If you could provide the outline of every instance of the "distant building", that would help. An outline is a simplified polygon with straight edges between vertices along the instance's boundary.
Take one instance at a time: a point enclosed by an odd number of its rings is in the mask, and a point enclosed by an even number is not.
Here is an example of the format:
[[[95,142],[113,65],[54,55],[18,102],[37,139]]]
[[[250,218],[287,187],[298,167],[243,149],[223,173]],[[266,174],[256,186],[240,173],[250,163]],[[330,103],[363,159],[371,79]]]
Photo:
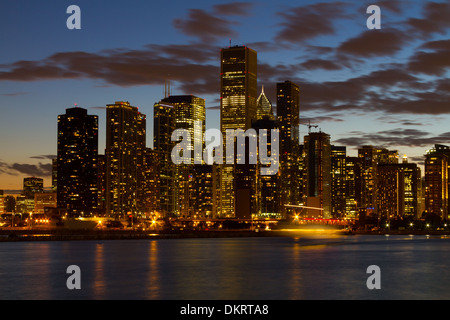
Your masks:
[[[34,213],[37,214],[44,214],[46,208],[57,208],[57,195],[56,193],[52,193],[46,192],[48,193],[35,193],[34,208]]]
[[[43,192],[44,189],[43,184],[43,179],[41,178],[32,177],[28,177],[23,179],[23,188],[22,195],[26,197],[28,199],[34,199],[34,195],[39,192]]]

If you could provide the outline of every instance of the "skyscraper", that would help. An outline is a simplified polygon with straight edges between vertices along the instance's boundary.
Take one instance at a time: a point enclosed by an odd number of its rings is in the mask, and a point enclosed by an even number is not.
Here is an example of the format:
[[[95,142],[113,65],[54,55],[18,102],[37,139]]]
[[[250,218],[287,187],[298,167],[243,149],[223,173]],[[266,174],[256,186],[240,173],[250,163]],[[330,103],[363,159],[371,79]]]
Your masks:
[[[66,114],[58,116],[58,141],[57,162],[56,166],[57,172],[57,198],[58,208],[65,209],[71,215],[88,215],[96,212],[97,206],[97,170],[98,148],[98,116],[94,115],[88,115],[86,109],[77,107],[66,109]]]
[[[154,150],[157,154],[159,162],[159,181],[160,209],[162,214],[167,216],[176,214],[177,208],[177,201],[175,192],[176,188],[175,180],[176,178],[176,168],[171,158],[171,154],[172,150],[176,143],[170,140],[172,133],[175,129],[175,105],[161,101],[154,104],[154,123],[153,128],[154,132],[153,136],[154,140],[153,144]]]
[[[221,131],[224,138],[223,145],[226,146],[226,130],[230,129],[234,130],[239,129],[246,130],[252,127],[252,121],[257,119],[257,52],[245,46],[235,46],[227,48],[221,50],[220,97],[221,116],[220,121]],[[215,205],[216,215],[219,217],[230,217],[235,216],[236,208],[239,207],[239,211],[245,216],[250,215],[251,205],[251,192],[247,186],[242,186],[242,193],[236,194],[236,189],[241,187],[236,185],[236,174],[249,174],[242,168],[237,170],[241,173],[236,172],[237,167],[233,164],[226,164],[224,160],[224,164],[220,165],[219,176],[219,183],[213,184],[220,189],[215,190],[216,201]],[[238,181],[247,181],[247,178],[241,177]],[[240,210],[245,207],[250,209],[246,210]]]
[[[356,218],[359,213],[359,207],[361,204],[361,182],[362,162],[362,158],[358,157],[347,157],[345,161],[346,168],[345,176],[346,174],[346,215],[352,218]]]
[[[448,219],[449,209],[449,185],[450,151],[450,147],[444,145],[436,144],[435,147],[427,151],[425,162],[425,211],[428,213],[437,215],[444,219]]]
[[[379,217],[388,221],[392,219],[401,219],[405,218],[414,219],[418,217],[418,200],[420,191],[421,179],[420,169],[417,164],[404,162],[393,164],[378,164],[377,171],[377,205]]]
[[[269,120],[273,120],[275,119],[271,102],[265,94],[264,90],[264,86],[262,86],[262,89],[260,94],[257,100],[257,120],[267,119]]]
[[[379,164],[393,164],[398,163],[398,152],[394,150],[387,150],[386,148],[382,148],[371,146],[363,146],[358,149],[358,157],[362,158],[361,187],[361,203],[359,207],[363,215],[378,214],[377,201],[377,182],[378,184],[377,175],[377,169]]]
[[[346,214],[346,200],[347,196],[346,173],[346,146],[336,146],[332,145],[331,148],[331,214],[333,218],[344,218]]]
[[[313,209],[308,211],[308,215],[318,216],[322,215],[323,218],[331,218],[331,153],[330,136],[323,132],[310,132],[304,139],[305,165],[307,186],[306,184],[307,206],[322,208],[322,212]]]
[[[106,166],[107,170],[106,181],[106,211],[107,215],[118,217],[123,217],[128,214],[136,214],[139,210],[139,204],[143,178],[143,167],[142,162],[144,158],[145,146],[145,116],[140,113],[137,107],[131,106],[129,102],[118,101],[113,104],[107,105],[106,142]]]
[[[194,195],[197,190],[193,189],[192,180],[194,167],[194,163],[201,165],[203,161],[202,160],[204,144],[203,134],[205,131],[206,112],[205,107],[205,100],[201,98],[191,95],[173,95],[163,99],[161,102],[171,104],[174,108],[173,116],[175,129],[184,129],[188,131],[191,139],[191,143],[188,150],[183,150],[183,158],[185,158],[185,163],[175,165],[175,197],[177,204],[176,213],[183,216],[187,217],[194,214],[194,209],[190,200]]]
[[[282,193],[282,205],[281,207],[283,214],[290,213],[293,209],[285,207],[285,205],[299,205],[302,201],[302,184],[302,175],[300,169],[302,161],[302,155],[300,151],[299,138],[299,95],[300,91],[298,85],[290,81],[286,81],[281,83],[277,83],[277,117],[278,127],[280,131],[280,186]]]

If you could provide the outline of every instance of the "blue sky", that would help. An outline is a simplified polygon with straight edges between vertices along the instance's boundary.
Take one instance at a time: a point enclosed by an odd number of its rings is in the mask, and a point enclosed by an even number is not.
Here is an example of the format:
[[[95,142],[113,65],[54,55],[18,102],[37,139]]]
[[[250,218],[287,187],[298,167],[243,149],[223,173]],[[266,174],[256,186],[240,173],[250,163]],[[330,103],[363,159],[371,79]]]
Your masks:
[[[45,186],[50,187],[50,160],[56,153],[57,116],[75,104],[100,117],[99,152],[104,153],[105,105],[120,100],[128,101],[147,115],[147,146],[152,147],[152,124],[153,104],[163,98],[165,79],[171,79],[172,94],[193,94],[207,99],[207,127],[219,127],[219,65],[220,49],[229,45],[246,45],[258,51],[258,87],[262,85],[275,106],[275,83],[290,80],[301,86],[300,115],[302,123],[318,124],[322,131],[329,133],[333,144],[347,146],[348,155],[356,155],[356,147],[367,144],[383,146],[409,156],[410,161],[421,163],[424,153],[436,143],[449,144],[450,82],[449,78],[450,56],[450,4],[446,1],[243,1],[236,2],[216,1],[22,1],[0,2],[0,189],[20,189],[24,176],[40,176],[45,178]],[[81,10],[81,30],[70,30],[66,28],[67,6],[77,4]],[[376,3],[381,9],[381,30],[368,30],[366,7]],[[301,139],[307,133],[308,127],[300,125]]]

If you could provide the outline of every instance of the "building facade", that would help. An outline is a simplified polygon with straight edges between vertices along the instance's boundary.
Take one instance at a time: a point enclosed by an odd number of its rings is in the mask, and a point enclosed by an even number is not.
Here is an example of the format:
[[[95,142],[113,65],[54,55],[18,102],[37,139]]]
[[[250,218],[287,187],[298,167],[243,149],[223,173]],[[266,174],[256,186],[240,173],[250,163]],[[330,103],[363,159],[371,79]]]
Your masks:
[[[227,48],[221,50],[220,91],[220,125],[222,134],[224,138],[223,145],[227,146],[226,134],[226,130],[230,129],[234,130],[239,129],[246,130],[251,128],[253,121],[257,119],[257,52],[245,46],[235,46]],[[256,182],[252,172],[250,177],[245,164],[238,167],[234,164],[227,164],[227,162],[237,163],[232,159],[229,161],[224,161],[216,171],[220,175],[214,179],[219,181],[213,185],[219,188],[215,190],[215,215],[218,217],[232,217],[236,216],[236,208],[239,212],[238,216],[245,217],[250,216],[255,204],[252,200],[252,190]],[[237,188],[241,190],[241,193],[236,193]],[[241,175],[237,179],[236,175]]]
[[[57,169],[57,196],[58,208],[66,210],[69,215],[77,216],[82,215],[90,215],[96,213],[98,197],[97,183],[98,139],[98,116],[94,115],[88,115],[86,109],[76,107],[67,109],[65,114],[58,116],[58,145],[56,171]]]
[[[106,215],[113,217],[124,217],[127,215],[134,215],[138,213],[142,210],[142,194],[143,166],[142,162],[144,157],[145,147],[145,116],[140,113],[137,107],[131,106],[129,102],[118,101],[113,104],[107,105],[106,138],[106,148],[105,152],[106,160]]]

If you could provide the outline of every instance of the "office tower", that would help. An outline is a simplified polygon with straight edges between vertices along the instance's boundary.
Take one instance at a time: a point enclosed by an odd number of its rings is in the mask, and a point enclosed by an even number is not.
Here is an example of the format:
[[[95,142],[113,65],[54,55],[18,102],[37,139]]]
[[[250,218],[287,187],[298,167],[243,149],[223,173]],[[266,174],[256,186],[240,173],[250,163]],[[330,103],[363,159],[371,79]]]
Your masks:
[[[287,81],[277,84],[276,88],[277,92],[277,115],[278,127],[280,131],[280,164],[282,199],[282,206],[283,214],[293,213],[294,209],[285,207],[285,205],[298,205],[303,202],[302,195],[302,178],[300,170],[302,159],[302,155],[299,144],[299,95],[300,91],[298,85],[290,81]]]
[[[281,183],[280,178],[280,169],[276,174],[270,175],[261,175],[259,169],[257,172],[257,187],[255,192],[258,206],[256,212],[261,218],[282,218],[281,201],[282,191],[280,187]],[[269,117],[265,117],[259,120],[258,120],[253,123],[253,127],[259,134],[259,130],[263,129],[267,130],[267,143],[268,155],[272,156],[272,141],[271,130],[278,129],[277,122]],[[263,166],[259,161],[257,168]]]
[[[145,164],[146,142],[146,115],[138,112],[137,119],[137,133],[136,156],[137,165],[136,168],[136,183],[137,181],[136,190],[136,209],[138,213],[144,213],[145,209],[145,197],[146,193],[145,188],[146,181],[145,180]]]
[[[158,152],[150,148],[146,148],[145,157],[145,197],[144,195],[145,203],[145,212],[148,214],[153,214],[160,213],[160,175],[159,171],[160,165],[159,155]]]
[[[332,145],[331,148],[331,214],[333,218],[344,218],[346,214],[347,205],[346,200],[347,196],[346,171],[346,146],[336,146]]]
[[[51,208],[57,208],[57,194],[55,193],[45,192],[47,193],[35,193],[34,205],[34,209],[33,213],[38,214],[42,214],[46,213],[46,209]]]
[[[176,189],[175,178],[176,178],[175,165],[171,158],[171,152],[175,145],[175,142],[171,141],[171,136],[175,128],[175,106],[166,102],[161,101],[154,104],[154,140],[153,144],[154,150],[157,154],[159,161],[159,178],[160,208],[161,214],[165,216],[174,215],[177,213]]]
[[[307,210],[309,216],[320,216],[324,218],[331,218],[331,153],[330,136],[323,132],[311,132],[304,137],[304,144],[306,179],[306,188],[307,206],[320,208],[324,210],[310,209]]]
[[[107,174],[106,179],[107,183],[106,192],[106,212],[108,216],[119,217],[123,217],[136,214],[142,209],[140,204],[143,200],[138,197],[142,196],[141,187],[143,171],[143,151],[145,148],[145,116],[140,113],[137,107],[131,106],[129,102],[118,101],[113,104],[107,105],[106,138],[106,164]]]
[[[347,217],[352,218],[356,218],[359,213],[359,207],[361,204],[361,186],[362,162],[362,158],[358,157],[347,157],[345,162],[346,188],[346,209],[345,209]]]
[[[88,115],[86,109],[76,107],[67,109],[65,114],[58,116],[58,135],[57,168],[57,198],[58,208],[66,210],[69,215],[77,216],[82,215],[89,215],[95,213],[97,206],[97,168],[98,146],[98,116],[94,115]]]
[[[52,192],[55,192],[56,194],[57,188],[57,165],[58,159],[56,158],[54,159],[52,159]]]
[[[401,219],[408,218],[412,220],[418,217],[418,198],[420,191],[421,178],[420,169],[416,164],[403,162],[405,163],[387,164],[378,164],[377,169],[377,202],[378,214],[380,218],[385,221],[389,221],[392,219]]]
[[[450,147],[443,145],[437,144],[430,150],[428,150],[425,156],[425,213],[434,214],[444,219],[448,219],[449,193],[449,183],[450,151]]]
[[[275,120],[275,119],[271,102],[265,94],[264,90],[264,86],[262,86],[262,90],[257,100],[257,120],[267,119],[270,120]]]
[[[5,208],[5,204],[4,191],[2,190],[0,190],[0,215],[4,215],[2,214],[6,213]]]
[[[394,150],[393,151],[381,148],[370,146],[363,146],[358,149],[358,155],[362,160],[362,185],[360,210],[363,215],[377,214],[377,206],[376,202],[377,196],[376,194],[377,190],[377,168],[378,164],[393,164],[398,163],[398,152]]]
[[[190,203],[190,199],[195,190],[191,188],[192,183],[193,165],[203,163],[202,159],[203,155],[204,143],[203,133],[205,132],[205,123],[206,119],[205,112],[205,100],[201,98],[191,95],[176,95],[164,98],[161,102],[171,104],[174,108],[174,121],[175,129],[184,129],[188,131],[191,141],[187,151],[183,150],[184,163],[175,165],[175,175],[176,179],[175,188],[177,206],[176,213],[187,218],[195,213]]]
[[[102,215],[106,214],[106,198],[107,194],[106,189],[107,191],[107,178],[106,180],[107,174],[106,163],[107,163],[106,159],[106,155],[103,155],[99,154],[98,157],[98,173],[97,177],[98,199],[98,206],[97,204],[98,213]]]
[[[257,117],[257,52],[245,46],[235,46],[221,50],[220,92],[221,116],[220,121],[221,131],[224,138],[223,144],[225,147],[227,143],[226,136],[226,130],[230,129],[234,130],[239,129],[246,130],[251,128],[252,123]],[[225,160],[218,171],[221,175],[217,178],[220,182],[213,184],[220,189],[215,190],[216,201],[215,205],[216,215],[219,217],[235,217],[235,209],[239,208],[241,217],[246,217],[250,216],[251,204],[249,203],[251,195],[251,190],[246,186],[237,186],[235,179],[237,174],[249,175],[242,166],[239,170],[234,164],[227,164]],[[248,176],[238,179],[242,182],[248,179],[256,180]],[[236,194],[236,188],[240,188],[243,192]],[[236,159],[230,159],[230,162]]]
[[[43,184],[43,179],[41,178],[32,177],[28,177],[23,179],[23,188],[22,195],[26,197],[28,199],[34,199],[34,194],[38,192],[43,192],[44,189]]]
[[[277,118],[280,130],[280,145],[282,153],[291,150],[299,144],[299,95],[300,91],[298,85],[290,81],[286,81],[282,83],[277,83]]]
[[[211,218],[213,213],[213,166],[207,165],[195,164],[191,170],[190,181],[190,188],[191,192],[189,201],[189,205],[196,218]]]

